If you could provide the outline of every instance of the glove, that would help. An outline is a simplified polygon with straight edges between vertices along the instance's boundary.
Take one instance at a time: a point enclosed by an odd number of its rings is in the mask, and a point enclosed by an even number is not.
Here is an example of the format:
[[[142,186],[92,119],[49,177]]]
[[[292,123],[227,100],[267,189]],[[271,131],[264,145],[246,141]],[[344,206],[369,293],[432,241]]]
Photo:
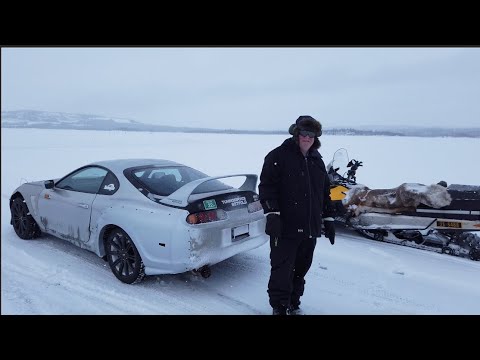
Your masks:
[[[261,201],[262,206],[266,215],[271,212],[275,212],[279,214],[279,205],[277,200],[263,200],[265,201]]]
[[[334,219],[332,218],[325,218],[323,219],[324,227],[324,231],[325,237],[327,237],[330,241],[331,244],[334,245],[335,239],[335,228]]]
[[[266,222],[265,233],[270,236],[279,238],[281,237],[282,229],[282,225],[281,218],[279,213],[269,213],[267,214],[266,215]]]

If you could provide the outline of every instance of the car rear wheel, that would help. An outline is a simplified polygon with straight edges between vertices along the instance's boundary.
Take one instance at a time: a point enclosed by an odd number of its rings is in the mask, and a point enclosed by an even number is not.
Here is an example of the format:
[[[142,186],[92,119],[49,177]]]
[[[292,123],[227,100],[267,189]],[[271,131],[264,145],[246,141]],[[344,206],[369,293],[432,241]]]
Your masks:
[[[107,260],[114,275],[122,282],[129,284],[140,282],[145,277],[145,268],[141,257],[132,240],[126,232],[119,228],[114,228],[109,234],[105,242],[105,248]]]
[[[22,197],[17,197],[12,201],[11,208],[11,214],[12,224],[17,235],[22,239],[32,239],[39,236],[40,232],[38,225],[32,217],[26,204]]]

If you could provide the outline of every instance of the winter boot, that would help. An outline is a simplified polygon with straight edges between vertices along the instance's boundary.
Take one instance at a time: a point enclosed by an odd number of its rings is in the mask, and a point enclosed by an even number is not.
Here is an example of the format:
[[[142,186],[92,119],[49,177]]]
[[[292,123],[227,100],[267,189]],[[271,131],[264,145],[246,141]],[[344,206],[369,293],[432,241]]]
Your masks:
[[[273,315],[287,315],[287,307],[283,305],[279,305],[279,306],[273,308],[272,316]]]
[[[291,305],[288,310],[288,315],[305,315],[303,311],[299,306],[300,305]]]

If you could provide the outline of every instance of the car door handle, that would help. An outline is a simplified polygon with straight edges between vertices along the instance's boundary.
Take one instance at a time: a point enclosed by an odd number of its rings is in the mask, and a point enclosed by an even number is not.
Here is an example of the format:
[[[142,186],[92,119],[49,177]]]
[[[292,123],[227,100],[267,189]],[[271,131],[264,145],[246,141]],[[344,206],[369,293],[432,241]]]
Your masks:
[[[89,205],[84,203],[77,203],[77,206],[87,209],[89,208]]]

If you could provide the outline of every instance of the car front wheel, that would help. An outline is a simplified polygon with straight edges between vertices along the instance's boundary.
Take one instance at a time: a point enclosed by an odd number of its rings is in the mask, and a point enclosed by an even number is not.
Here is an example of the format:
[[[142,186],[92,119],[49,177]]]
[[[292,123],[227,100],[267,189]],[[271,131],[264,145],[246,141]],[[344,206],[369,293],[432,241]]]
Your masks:
[[[32,239],[36,237],[40,234],[40,230],[37,224],[30,213],[28,208],[23,198],[21,197],[17,197],[12,201],[11,208],[11,218],[12,224],[17,235],[22,239]]]
[[[140,255],[132,240],[126,232],[119,228],[116,228],[110,232],[105,242],[105,248],[107,260],[114,275],[122,282],[129,284],[140,282],[145,277],[145,268]]]

